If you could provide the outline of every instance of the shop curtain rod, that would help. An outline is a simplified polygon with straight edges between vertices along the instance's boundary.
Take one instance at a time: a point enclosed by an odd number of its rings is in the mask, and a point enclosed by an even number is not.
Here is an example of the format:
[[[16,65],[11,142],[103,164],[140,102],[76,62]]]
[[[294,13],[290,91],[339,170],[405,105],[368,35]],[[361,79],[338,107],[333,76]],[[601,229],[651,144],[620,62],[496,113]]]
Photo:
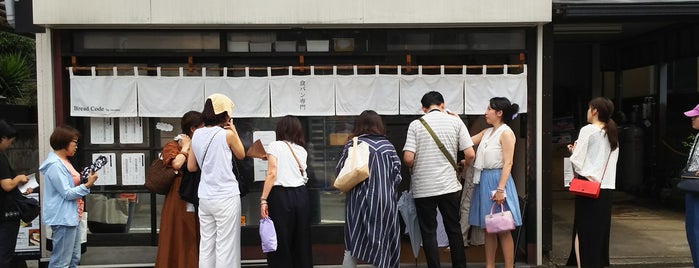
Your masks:
[[[344,65],[330,66],[324,65],[314,66],[310,65],[306,66],[288,66],[266,67],[227,67],[226,69],[230,71],[243,71],[247,70],[254,71],[281,70],[289,70],[290,68],[295,71],[307,71],[312,67],[316,70],[332,70],[335,68],[338,70],[353,70],[355,67],[362,70],[373,69],[389,69],[394,70],[399,68],[407,70],[423,68],[423,70],[445,69],[458,69],[463,70],[464,68],[469,69],[498,69],[508,68],[512,69],[523,68],[525,64],[507,64],[505,65]],[[139,70],[156,71],[159,69],[162,71],[177,71],[181,68],[185,69],[189,72],[196,70],[201,70],[203,66],[197,67],[193,66],[181,67],[138,67]],[[134,67],[94,67],[95,70],[106,71],[113,71],[114,69],[124,71],[131,71]],[[73,66],[64,68],[68,70],[72,67],[74,71],[88,71],[93,69],[93,67],[87,66]],[[206,67],[207,70],[219,71],[223,71],[225,67]]]

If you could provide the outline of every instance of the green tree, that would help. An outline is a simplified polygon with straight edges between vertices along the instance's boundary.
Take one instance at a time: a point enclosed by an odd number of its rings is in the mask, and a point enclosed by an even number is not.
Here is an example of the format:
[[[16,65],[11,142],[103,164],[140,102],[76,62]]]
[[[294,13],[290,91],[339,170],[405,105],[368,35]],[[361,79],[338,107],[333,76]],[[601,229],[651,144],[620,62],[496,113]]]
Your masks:
[[[35,57],[35,43],[33,39],[23,36],[7,32],[0,32],[0,95],[4,96],[6,103],[32,106],[36,105]]]

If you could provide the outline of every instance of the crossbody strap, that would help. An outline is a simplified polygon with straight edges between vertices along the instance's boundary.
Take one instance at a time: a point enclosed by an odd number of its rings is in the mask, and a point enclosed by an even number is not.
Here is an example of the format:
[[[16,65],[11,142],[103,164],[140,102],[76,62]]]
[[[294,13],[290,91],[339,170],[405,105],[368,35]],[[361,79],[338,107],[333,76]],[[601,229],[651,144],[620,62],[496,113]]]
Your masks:
[[[441,151],[453,167],[455,171],[459,171],[456,163],[452,156],[438,138],[434,132],[431,128],[423,118],[420,118],[419,120],[429,133]]]
[[[284,143],[288,146],[293,156],[296,161],[299,168],[299,170],[302,176],[305,176],[304,172],[299,160],[294,152],[294,151],[288,142],[285,141]]]
[[[608,163],[612,152],[610,147],[610,152],[608,156],[608,158],[605,164],[605,167],[603,171],[602,178],[600,180],[600,184],[601,184],[604,178],[604,174],[605,175],[608,164]]]
[[[204,155],[202,159],[202,164],[203,164],[209,148],[211,143],[212,143],[213,139],[221,130],[220,128],[218,131],[213,134],[209,142],[206,147]]]

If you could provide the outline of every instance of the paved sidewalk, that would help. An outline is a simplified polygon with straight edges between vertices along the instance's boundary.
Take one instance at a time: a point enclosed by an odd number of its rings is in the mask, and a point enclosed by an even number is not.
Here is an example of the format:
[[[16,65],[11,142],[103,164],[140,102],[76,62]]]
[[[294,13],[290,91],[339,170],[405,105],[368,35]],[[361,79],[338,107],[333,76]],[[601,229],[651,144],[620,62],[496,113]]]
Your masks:
[[[684,227],[684,211],[679,207],[673,209],[659,205],[654,201],[639,198],[620,192],[614,192],[614,198],[610,244],[610,262],[612,266],[657,267],[693,267]],[[550,254],[551,262],[559,267],[565,266],[571,247],[573,212],[574,214],[574,201],[567,192],[554,194],[553,215],[553,249]],[[682,201],[676,202],[680,205]]]
[[[610,249],[611,263],[613,267],[693,267],[691,257],[685,235],[684,222],[684,212],[681,207],[681,201],[672,202],[678,207],[673,209],[668,206],[662,206],[653,201],[639,198],[617,191],[614,196]],[[555,192],[553,200],[553,249],[542,267],[563,267],[567,259],[570,249],[574,203],[569,193],[565,192]],[[119,247],[115,248],[101,247],[91,247],[83,257],[84,268],[111,267],[152,267],[157,247]],[[423,263],[402,263],[400,267],[409,267],[422,268],[427,266]],[[118,266],[113,263],[123,263],[124,260],[132,260],[134,264],[142,264],[137,266]],[[37,261],[28,261],[28,267],[33,268],[38,267]],[[469,267],[485,267],[484,263],[469,263]],[[342,265],[319,265],[318,267],[336,268]],[[535,267],[522,263],[518,263],[515,267]],[[256,265],[250,263],[244,267],[264,267],[264,265]],[[449,263],[448,259],[441,258],[443,263]],[[358,267],[372,267],[365,264]],[[449,268],[450,264],[442,267]]]

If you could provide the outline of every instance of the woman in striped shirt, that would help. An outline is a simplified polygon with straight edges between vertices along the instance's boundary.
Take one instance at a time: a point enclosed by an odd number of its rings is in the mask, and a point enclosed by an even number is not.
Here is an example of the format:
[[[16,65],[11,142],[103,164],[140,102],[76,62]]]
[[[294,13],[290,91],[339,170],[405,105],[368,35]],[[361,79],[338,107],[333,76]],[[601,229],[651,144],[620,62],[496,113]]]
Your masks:
[[[385,129],[381,117],[374,111],[368,110],[361,113],[356,120],[353,136],[358,138],[360,143],[364,142],[370,146],[369,165],[370,174],[368,179],[358,184],[347,193],[346,204],[344,236],[345,242],[345,255],[342,267],[355,267],[358,259],[382,268],[391,267],[399,267],[400,249],[400,229],[398,217],[396,189],[401,180],[401,163],[394,147],[385,136]],[[348,155],[348,149],[353,145],[351,140],[344,148],[336,170],[339,174]]]

